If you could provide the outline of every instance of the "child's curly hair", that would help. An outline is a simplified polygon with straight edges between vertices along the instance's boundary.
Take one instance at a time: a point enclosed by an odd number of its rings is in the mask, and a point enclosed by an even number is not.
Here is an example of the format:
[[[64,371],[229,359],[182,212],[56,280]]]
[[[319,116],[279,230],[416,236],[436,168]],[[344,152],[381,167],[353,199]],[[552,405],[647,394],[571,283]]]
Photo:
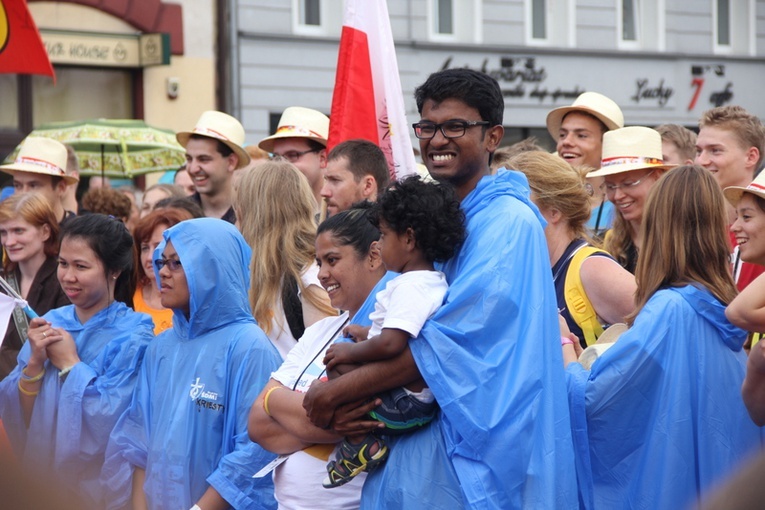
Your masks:
[[[404,234],[410,227],[414,234],[416,247],[422,251],[426,259],[431,262],[441,262],[450,259],[456,252],[464,241],[466,234],[464,214],[452,186],[446,183],[424,182],[417,176],[411,176],[393,183],[379,198],[369,212],[370,221],[379,228],[381,220],[398,234]]]

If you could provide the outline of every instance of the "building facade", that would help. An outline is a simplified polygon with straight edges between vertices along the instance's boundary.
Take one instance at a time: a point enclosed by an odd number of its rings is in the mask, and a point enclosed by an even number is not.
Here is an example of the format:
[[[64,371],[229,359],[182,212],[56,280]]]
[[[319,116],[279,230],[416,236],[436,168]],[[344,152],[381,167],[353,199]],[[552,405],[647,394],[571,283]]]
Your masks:
[[[737,104],[765,119],[765,102],[760,97],[761,84],[765,82],[765,0],[387,0],[409,122],[419,120],[412,95],[414,88],[435,71],[449,67],[469,67],[486,71],[498,79],[506,99],[506,145],[533,134],[547,144],[553,143],[544,127],[547,113],[553,108],[571,103],[582,91],[596,91],[611,97],[622,107],[627,125],[656,125],[668,122],[694,127],[703,111],[718,105]],[[283,108],[298,105],[330,112],[344,0],[234,0],[229,68],[232,69],[227,109],[243,119],[250,141],[256,141],[272,132]]]

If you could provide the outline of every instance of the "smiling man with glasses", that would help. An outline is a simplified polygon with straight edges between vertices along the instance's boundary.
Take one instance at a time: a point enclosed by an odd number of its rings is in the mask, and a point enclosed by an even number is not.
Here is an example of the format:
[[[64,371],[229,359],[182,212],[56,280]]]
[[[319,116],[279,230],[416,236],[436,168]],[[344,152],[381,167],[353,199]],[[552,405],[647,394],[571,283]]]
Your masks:
[[[320,193],[323,185],[323,172],[327,165],[327,156],[326,149],[329,127],[329,120],[327,116],[316,110],[300,107],[289,107],[282,113],[276,132],[263,140],[257,145],[262,149],[295,165],[308,180],[314,195],[318,213],[322,198]]]
[[[449,69],[432,74],[414,93],[421,119],[414,126],[423,159],[431,176],[443,184],[454,186],[466,219],[468,237],[456,256],[439,267],[451,284],[446,302],[426,324],[403,355],[384,361],[369,363],[328,382],[314,384],[302,401],[315,425],[324,427],[347,420],[349,412],[336,409],[343,404],[360,401],[423,376],[442,409],[437,418],[416,432],[397,437],[387,463],[367,477],[362,494],[361,509],[421,508],[426,501],[429,508],[578,508],[573,448],[568,411],[555,297],[541,215],[529,199],[528,183],[522,174],[502,169],[490,176],[489,161],[503,136],[504,97],[495,78],[470,69]]]

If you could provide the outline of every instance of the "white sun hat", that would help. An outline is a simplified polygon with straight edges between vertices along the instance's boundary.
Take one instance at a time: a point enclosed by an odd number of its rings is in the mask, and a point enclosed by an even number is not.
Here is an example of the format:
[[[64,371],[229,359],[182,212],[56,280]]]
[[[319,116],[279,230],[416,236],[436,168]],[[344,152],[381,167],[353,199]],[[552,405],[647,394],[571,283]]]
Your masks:
[[[765,200],[765,171],[762,171],[747,187],[735,186],[726,187],[723,191],[725,197],[733,206],[737,206],[742,197],[743,193],[749,193],[759,197]]]
[[[32,173],[62,178],[66,184],[72,184],[78,182],[77,177],[65,174],[68,156],[66,147],[58,141],[49,138],[29,136],[25,139],[13,163],[0,166],[0,171],[13,175],[16,172]]]
[[[579,95],[571,106],[561,107],[552,110],[547,114],[546,124],[549,132],[554,139],[558,138],[563,119],[569,112],[580,112],[588,114],[595,117],[605,124],[608,130],[618,129],[624,127],[624,119],[623,114],[620,108],[614,101],[607,97],[596,92],[585,92]]]
[[[205,111],[200,117],[192,131],[188,132],[180,132],[176,134],[177,141],[185,148],[192,135],[202,136],[218,140],[227,146],[237,155],[238,159],[237,169],[242,168],[248,165],[250,161],[250,157],[243,147],[245,140],[245,131],[241,123],[235,118],[222,112],[216,111]]]
[[[606,176],[641,169],[669,169],[678,166],[674,164],[665,164],[662,158],[662,147],[661,136],[656,130],[641,126],[631,126],[604,133],[603,137],[601,169],[586,174],[588,178]]]
[[[329,133],[329,118],[319,111],[307,108],[294,106],[286,108],[281,117],[276,132],[272,135],[261,140],[258,146],[265,151],[272,153],[275,140],[282,138],[308,138],[326,146]]]

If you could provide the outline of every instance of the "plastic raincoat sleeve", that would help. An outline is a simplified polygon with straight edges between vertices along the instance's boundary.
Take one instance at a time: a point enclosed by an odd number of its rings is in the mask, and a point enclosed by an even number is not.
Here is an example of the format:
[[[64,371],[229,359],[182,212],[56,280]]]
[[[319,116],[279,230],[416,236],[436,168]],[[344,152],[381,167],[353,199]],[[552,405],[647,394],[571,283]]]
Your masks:
[[[273,349],[259,349],[233,355],[231,361],[237,365],[232,371],[232,381],[229,385],[232,397],[231,401],[237,403],[236,417],[231,423],[235,428],[230,435],[224,435],[233,443],[225,449],[231,452],[223,456],[217,468],[207,479],[208,483],[218,491],[234,508],[245,509],[272,508],[275,502],[273,498],[273,483],[270,477],[255,478],[251,475],[276,457],[276,456],[250,440],[247,431],[250,407],[270,378],[270,374],[279,368],[281,360]],[[263,334],[264,344],[269,342]]]
[[[81,362],[74,366],[63,383],[59,379],[57,369],[48,363],[40,393],[35,402],[29,429],[25,428],[16,385],[30,354],[29,343],[25,344],[19,355],[19,366],[0,386],[0,413],[12,443],[23,463],[51,466],[60,480],[73,486],[91,503],[100,502],[102,490],[98,481],[105,448],[112,428],[129,403],[145,350],[153,336],[151,321],[146,315],[134,313],[121,303],[113,303],[110,307],[98,313],[83,326],[74,317],[73,306],[51,311],[44,317],[55,326],[64,328],[74,336]],[[26,437],[34,437],[35,441],[26,441]]]
[[[760,446],[761,431],[750,421],[740,397],[740,387],[744,377],[745,355],[740,351],[745,334],[724,320],[724,307],[708,291],[687,286],[657,291],[639,313],[632,328],[621,336],[618,342],[595,362],[590,373],[575,362],[567,368],[572,417],[579,455],[591,464],[593,507],[598,508],[686,508]]]
[[[473,192],[463,200],[462,207],[466,214],[468,235],[461,252],[441,268],[450,284],[444,304],[409,344],[418,367],[441,407],[441,415],[429,428],[393,442],[390,457],[383,469],[370,475],[363,490],[362,508],[421,508],[424,500],[432,508],[467,506],[473,508],[576,508],[578,503],[574,469],[574,458],[554,294],[541,216],[529,200],[525,177],[515,172],[501,172],[495,177],[484,177]],[[461,487],[464,501],[454,501],[454,487]],[[446,456],[451,467],[436,466],[432,459],[440,461]]]

